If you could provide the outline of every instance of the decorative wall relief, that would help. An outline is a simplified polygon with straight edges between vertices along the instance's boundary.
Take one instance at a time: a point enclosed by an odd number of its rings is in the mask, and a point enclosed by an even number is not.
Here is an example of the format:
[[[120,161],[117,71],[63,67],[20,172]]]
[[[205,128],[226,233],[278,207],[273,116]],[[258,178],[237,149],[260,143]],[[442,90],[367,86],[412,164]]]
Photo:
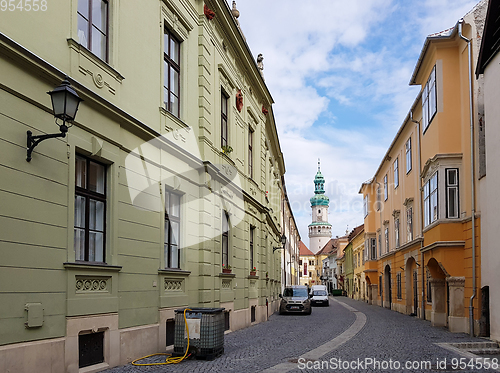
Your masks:
[[[232,280],[230,279],[223,279],[222,282],[222,289],[230,290],[232,288],[231,286]]]
[[[183,284],[183,280],[177,279],[165,278],[164,281],[164,290],[167,292],[172,292],[183,291],[182,286]]]
[[[241,89],[237,91],[236,98],[236,107],[239,112],[241,112],[243,107],[243,95]]]
[[[108,283],[109,278],[105,278],[101,277],[98,278],[82,277],[79,276],[75,278],[75,289],[76,293],[92,293],[105,292],[109,292]]]

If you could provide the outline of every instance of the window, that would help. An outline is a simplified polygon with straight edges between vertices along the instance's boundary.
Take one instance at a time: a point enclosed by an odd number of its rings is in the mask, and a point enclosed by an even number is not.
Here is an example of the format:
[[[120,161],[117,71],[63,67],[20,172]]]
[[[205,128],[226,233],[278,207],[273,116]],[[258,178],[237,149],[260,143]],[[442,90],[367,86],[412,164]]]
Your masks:
[[[399,233],[400,225],[400,221],[399,217],[394,219],[396,220],[394,221],[395,225],[395,246],[397,249],[400,245],[400,237]]]
[[[386,201],[388,198],[388,178],[386,174],[384,177],[384,200]]]
[[[165,108],[176,117],[179,117],[180,109],[180,43],[171,33],[168,29],[165,29],[164,34],[164,100]]]
[[[254,237],[255,227],[250,227],[250,238],[249,236],[250,244],[250,269],[253,269],[254,267]]]
[[[165,195],[165,231],[164,246],[165,268],[180,268],[180,241],[179,243],[180,235],[180,196],[166,190]]]
[[[396,277],[397,281],[397,297],[398,299],[402,299],[402,276],[400,272],[398,272]]]
[[[380,187],[378,187],[376,192],[377,194],[377,211],[380,211],[381,207],[381,191]]]
[[[433,222],[438,219],[438,192],[437,188],[438,178],[438,173],[436,172],[424,186],[424,226],[427,226]]]
[[[394,177],[394,188],[397,188],[399,184],[399,172],[398,159],[400,158],[396,158],[393,165]]]
[[[79,43],[101,59],[107,62],[108,60],[108,25],[109,21],[108,16],[108,1],[102,0],[78,0],[77,22]]]
[[[363,200],[364,216],[366,218],[368,214],[368,195],[365,195],[364,199]]]
[[[253,178],[253,133],[254,133],[250,127],[248,134],[249,135],[248,140],[249,145],[248,146],[248,162],[249,168],[248,170],[250,178]]]
[[[407,174],[411,171],[412,167],[412,162],[411,143],[411,136],[407,141],[405,145],[406,157],[406,172]]]
[[[436,82],[436,68],[435,65],[424,88],[422,96],[422,104],[423,116],[422,120],[423,124],[423,132],[425,132],[437,111],[437,105]]]
[[[98,262],[105,263],[105,230],[106,208],[106,167],[99,163],[91,160],[82,156],[77,155],[75,167],[75,204],[74,239],[75,259],[79,261]]]
[[[376,260],[377,257],[376,252],[376,240],[375,238],[371,238],[371,260]]]
[[[412,206],[408,206],[406,210],[407,220],[407,242],[409,242],[413,240],[413,217]]]
[[[426,281],[427,299],[427,303],[432,303],[432,299],[431,284],[431,275],[429,270],[427,270],[426,273]]]
[[[228,144],[228,116],[227,118],[228,112],[228,97],[222,90],[221,93],[221,143],[221,147],[229,145]]]
[[[227,212],[223,210],[222,221],[222,265],[226,268],[229,264],[229,216]]]
[[[446,169],[446,204],[447,218],[459,218],[459,194],[458,175],[458,171],[457,167],[452,169]]]
[[[379,252],[379,256],[383,255],[382,254],[382,246],[381,235],[379,232],[378,237],[378,242]]]
[[[389,251],[389,229],[387,226],[384,231],[385,243],[385,252],[388,253]]]

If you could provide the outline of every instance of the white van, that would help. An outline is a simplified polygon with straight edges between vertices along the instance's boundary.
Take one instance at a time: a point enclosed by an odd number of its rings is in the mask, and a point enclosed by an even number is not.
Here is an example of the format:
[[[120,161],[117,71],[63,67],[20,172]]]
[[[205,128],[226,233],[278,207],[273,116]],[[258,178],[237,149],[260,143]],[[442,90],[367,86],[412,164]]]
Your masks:
[[[311,305],[324,305],[329,306],[329,300],[328,296],[327,287],[324,285],[313,285],[311,288],[310,292],[311,300]]]

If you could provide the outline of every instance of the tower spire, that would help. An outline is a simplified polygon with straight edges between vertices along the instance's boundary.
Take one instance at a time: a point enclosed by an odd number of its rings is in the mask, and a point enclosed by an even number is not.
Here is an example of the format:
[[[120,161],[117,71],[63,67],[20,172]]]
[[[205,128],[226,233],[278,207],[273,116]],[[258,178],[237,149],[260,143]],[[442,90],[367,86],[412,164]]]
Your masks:
[[[318,158],[318,172],[320,172],[320,158]]]

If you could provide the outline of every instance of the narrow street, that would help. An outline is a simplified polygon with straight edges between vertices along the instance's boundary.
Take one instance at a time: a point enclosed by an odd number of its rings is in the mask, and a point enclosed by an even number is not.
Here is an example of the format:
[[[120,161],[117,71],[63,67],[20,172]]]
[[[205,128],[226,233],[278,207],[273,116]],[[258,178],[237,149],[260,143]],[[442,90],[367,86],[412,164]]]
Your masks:
[[[311,316],[273,314],[267,322],[225,335],[225,353],[214,361],[188,360],[176,365],[168,365],[140,367],[129,365],[106,370],[107,373],[142,372],[314,372],[324,371],[365,372],[397,371],[404,372],[498,372],[498,358],[494,369],[481,369],[480,365],[487,360],[476,360],[477,356],[465,351],[460,352],[455,348],[440,344],[472,342],[486,342],[479,338],[471,338],[466,334],[454,334],[443,328],[431,326],[429,322],[344,297],[331,298],[329,307],[314,307]],[[160,362],[165,359],[162,355],[142,362]],[[492,355],[490,361],[499,357]]]

